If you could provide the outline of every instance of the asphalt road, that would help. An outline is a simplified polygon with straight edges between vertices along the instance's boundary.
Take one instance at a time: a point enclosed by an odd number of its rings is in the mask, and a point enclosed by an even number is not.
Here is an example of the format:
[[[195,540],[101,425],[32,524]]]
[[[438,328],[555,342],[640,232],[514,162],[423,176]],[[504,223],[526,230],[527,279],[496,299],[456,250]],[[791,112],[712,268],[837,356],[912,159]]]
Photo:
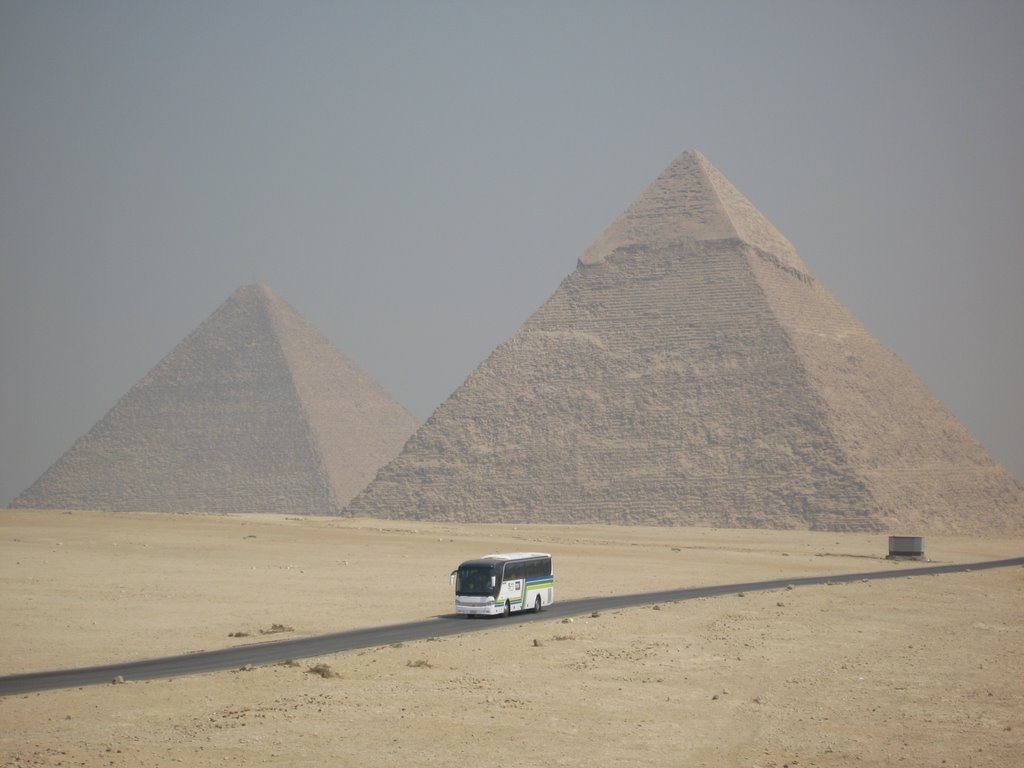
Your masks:
[[[471,619],[453,614],[416,622],[352,630],[310,637],[288,639],[160,658],[81,668],[30,673],[0,677],[0,697],[45,690],[111,683],[118,675],[126,681],[149,680],[277,663],[287,660],[327,655],[339,652],[498,628],[505,625],[556,619],[636,606],[783,588],[914,576],[956,573],[1024,565],[1024,557],[1016,558],[967,564],[901,567],[890,570],[675,589],[646,593],[584,598],[557,602],[540,613],[513,614],[509,619]]]

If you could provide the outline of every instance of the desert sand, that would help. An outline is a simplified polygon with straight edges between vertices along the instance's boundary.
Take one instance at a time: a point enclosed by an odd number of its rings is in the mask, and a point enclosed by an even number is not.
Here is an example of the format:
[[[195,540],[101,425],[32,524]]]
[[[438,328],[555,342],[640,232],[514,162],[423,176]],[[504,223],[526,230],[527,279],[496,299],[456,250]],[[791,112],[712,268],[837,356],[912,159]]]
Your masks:
[[[242,670],[0,698],[0,766],[443,766],[497,761],[535,766],[1018,766],[1024,753],[1024,568],[790,589],[664,604],[530,624],[498,618],[486,631]],[[914,567],[886,560],[887,537],[876,534],[596,526],[478,525],[263,515],[230,516],[2,510],[0,514],[1,674],[114,662],[448,615],[454,610],[448,574],[462,559],[500,550],[549,550],[555,557],[557,599],[778,578]],[[937,564],[1020,556],[1024,539],[927,537],[926,557]]]

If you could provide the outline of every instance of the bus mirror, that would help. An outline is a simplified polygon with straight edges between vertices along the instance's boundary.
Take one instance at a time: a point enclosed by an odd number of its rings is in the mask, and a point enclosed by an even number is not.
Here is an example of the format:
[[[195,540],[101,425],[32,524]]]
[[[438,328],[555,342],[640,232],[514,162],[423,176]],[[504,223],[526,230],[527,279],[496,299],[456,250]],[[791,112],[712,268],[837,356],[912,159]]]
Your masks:
[[[457,571],[452,571],[450,575],[450,585],[454,587],[455,586]]]
[[[490,578],[490,585],[492,589],[495,587],[496,583],[496,578],[493,574]]]

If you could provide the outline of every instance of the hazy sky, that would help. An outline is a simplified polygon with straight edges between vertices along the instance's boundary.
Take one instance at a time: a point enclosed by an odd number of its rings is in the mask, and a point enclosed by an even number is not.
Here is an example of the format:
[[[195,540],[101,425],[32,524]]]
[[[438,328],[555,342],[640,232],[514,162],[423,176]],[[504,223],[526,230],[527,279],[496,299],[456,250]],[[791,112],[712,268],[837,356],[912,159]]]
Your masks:
[[[698,148],[793,242],[807,266],[884,343],[897,352],[997,459],[1024,481],[1024,3],[1018,2],[495,2],[57,2],[0,0],[0,505],[7,504],[96,423],[126,391],[243,283],[266,282],[422,420],[556,290],[588,245],[679,153]]]

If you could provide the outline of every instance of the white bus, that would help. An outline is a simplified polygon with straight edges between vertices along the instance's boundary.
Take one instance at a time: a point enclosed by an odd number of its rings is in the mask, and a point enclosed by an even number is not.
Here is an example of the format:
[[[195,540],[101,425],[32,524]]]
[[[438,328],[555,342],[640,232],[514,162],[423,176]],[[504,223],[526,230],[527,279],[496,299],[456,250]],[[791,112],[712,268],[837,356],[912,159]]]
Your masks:
[[[513,612],[532,610],[538,612],[553,602],[553,589],[552,556],[546,553],[517,552],[492,554],[462,563],[451,575],[451,580],[455,588],[456,612],[471,617],[480,615],[484,616],[507,615]]]

